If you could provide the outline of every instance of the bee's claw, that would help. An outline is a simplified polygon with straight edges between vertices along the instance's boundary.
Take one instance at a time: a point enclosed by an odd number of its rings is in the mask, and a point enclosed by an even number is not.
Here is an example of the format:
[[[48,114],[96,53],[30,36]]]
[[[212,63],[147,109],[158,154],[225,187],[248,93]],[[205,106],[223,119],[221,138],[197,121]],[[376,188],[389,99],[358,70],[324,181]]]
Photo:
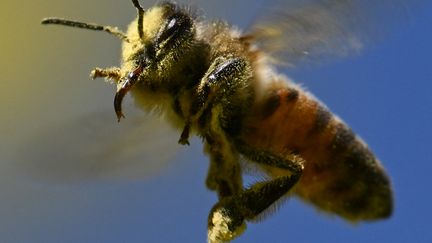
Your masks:
[[[179,144],[184,145],[188,145],[189,147],[190,144],[188,140],[189,139],[187,139],[180,137],[179,141],[178,142]]]
[[[189,146],[190,144],[188,140],[189,136],[190,128],[190,124],[188,121],[185,125],[185,126],[180,136],[178,143],[182,145],[187,145]]]

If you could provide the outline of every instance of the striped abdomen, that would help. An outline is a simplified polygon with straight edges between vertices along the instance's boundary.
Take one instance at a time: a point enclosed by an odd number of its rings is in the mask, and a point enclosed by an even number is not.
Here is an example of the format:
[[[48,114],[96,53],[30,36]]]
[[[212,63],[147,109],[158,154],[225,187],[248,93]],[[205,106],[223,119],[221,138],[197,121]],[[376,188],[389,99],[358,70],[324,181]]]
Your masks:
[[[321,104],[310,95],[296,87],[290,87],[281,82],[269,89],[262,99],[255,103],[245,121],[241,136],[242,140],[257,149],[269,151],[281,155],[287,152],[297,154],[305,160],[305,169],[301,179],[294,189],[296,195],[326,211],[335,213],[351,221],[379,219],[390,216],[392,209],[392,194],[389,180],[379,162],[367,147],[342,121],[332,114]],[[273,176],[285,175],[286,171],[265,167],[266,171]]]

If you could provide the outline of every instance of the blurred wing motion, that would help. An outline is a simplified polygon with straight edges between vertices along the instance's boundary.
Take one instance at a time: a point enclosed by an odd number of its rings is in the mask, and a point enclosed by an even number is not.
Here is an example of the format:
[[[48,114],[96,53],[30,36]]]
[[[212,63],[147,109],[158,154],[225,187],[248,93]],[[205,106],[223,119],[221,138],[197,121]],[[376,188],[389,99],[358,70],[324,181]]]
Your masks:
[[[269,4],[267,10],[263,10],[264,13],[250,29],[250,36],[254,38],[259,47],[270,53],[277,63],[288,65],[294,65],[301,61],[314,61],[323,57],[341,57],[351,54],[359,53],[368,41],[381,38],[389,31],[390,27],[401,20],[406,19],[406,3],[400,0],[287,0],[275,0],[273,4]]]
[[[88,179],[135,179],[155,174],[171,161],[180,147],[177,143],[178,132],[176,132],[157,116],[147,115],[140,112],[130,112],[127,118],[120,123],[117,123],[111,111],[106,113],[97,112],[85,115],[75,120],[53,125],[40,130],[25,142],[17,157],[20,161],[18,169],[26,175],[36,179],[70,182]],[[142,116],[132,117],[134,113]]]

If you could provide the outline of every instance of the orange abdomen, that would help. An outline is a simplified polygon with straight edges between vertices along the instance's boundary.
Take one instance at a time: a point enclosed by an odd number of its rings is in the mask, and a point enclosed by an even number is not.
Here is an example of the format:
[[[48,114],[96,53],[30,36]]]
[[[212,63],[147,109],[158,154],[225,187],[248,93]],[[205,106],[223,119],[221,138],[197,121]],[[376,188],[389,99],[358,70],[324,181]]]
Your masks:
[[[392,209],[392,196],[389,179],[383,170],[379,162],[367,147],[342,121],[332,114],[319,102],[310,95],[299,88],[280,83],[277,88],[269,89],[263,99],[255,102],[250,111],[245,121],[241,136],[244,141],[257,150],[263,150],[282,155],[288,152],[299,155],[305,162],[303,175],[294,190],[295,194],[319,207],[323,210],[335,213],[351,221],[376,219],[390,216]],[[266,172],[274,177],[288,174],[284,170],[268,167],[262,167]]]

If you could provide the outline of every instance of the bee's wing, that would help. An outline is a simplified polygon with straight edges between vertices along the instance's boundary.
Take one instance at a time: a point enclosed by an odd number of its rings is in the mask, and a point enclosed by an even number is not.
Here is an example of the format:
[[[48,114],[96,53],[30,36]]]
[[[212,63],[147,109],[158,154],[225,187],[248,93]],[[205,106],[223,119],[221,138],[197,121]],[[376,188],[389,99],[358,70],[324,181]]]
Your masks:
[[[339,57],[360,52],[371,39],[381,38],[384,32],[388,32],[390,25],[394,26],[394,20],[405,19],[407,4],[402,0],[286,0],[275,0],[273,4],[268,4],[267,10],[263,10],[264,14],[261,15],[250,29],[250,35],[258,46],[271,54],[278,63],[293,65],[303,60],[314,61],[318,58]]]
[[[24,142],[18,156],[19,160],[18,169],[26,175],[36,179],[62,181],[66,182],[75,181],[101,179],[132,179],[152,175],[166,166],[168,162],[172,160],[180,146],[177,144],[178,134],[158,117],[151,115],[146,115],[141,112],[135,117],[131,114],[119,124],[116,120],[112,112],[95,112],[80,117],[74,120],[50,125],[29,136],[29,140]]]

